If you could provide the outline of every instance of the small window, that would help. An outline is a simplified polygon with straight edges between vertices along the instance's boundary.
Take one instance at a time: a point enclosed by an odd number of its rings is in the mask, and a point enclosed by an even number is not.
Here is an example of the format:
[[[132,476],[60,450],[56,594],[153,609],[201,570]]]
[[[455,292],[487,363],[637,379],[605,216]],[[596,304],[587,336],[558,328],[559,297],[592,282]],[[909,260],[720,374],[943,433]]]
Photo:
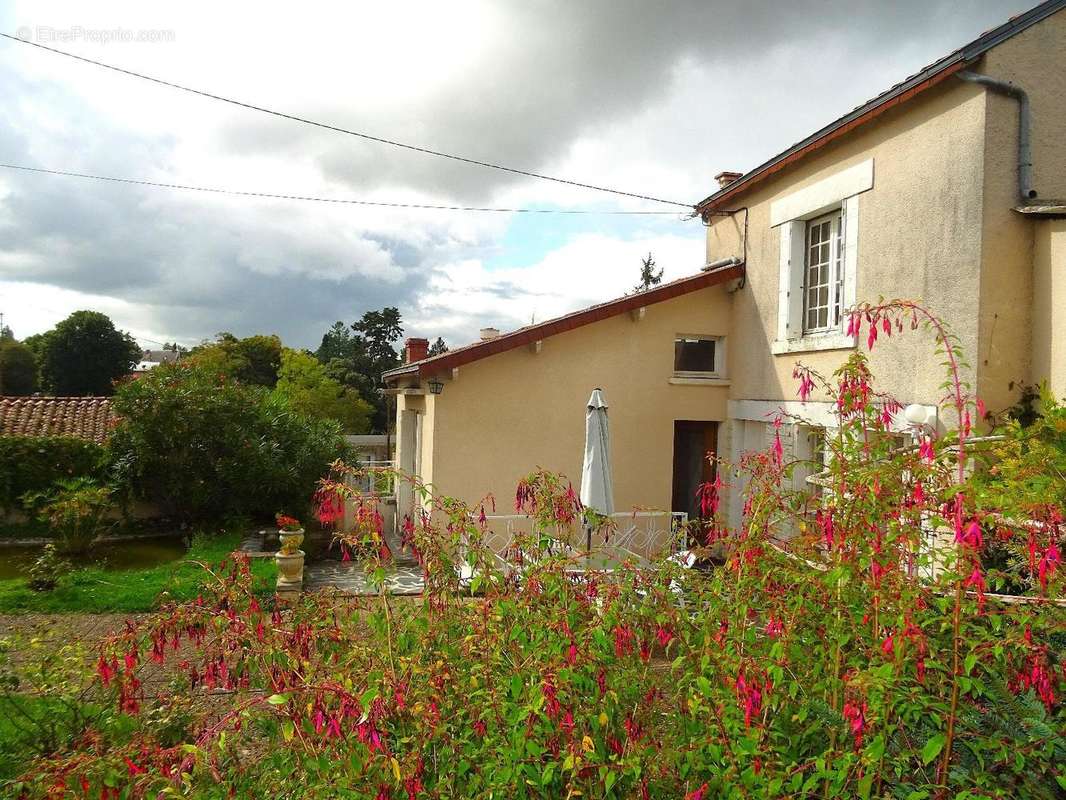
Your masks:
[[[718,367],[717,338],[705,336],[677,336],[675,340],[674,359],[674,372],[680,374],[689,374],[708,375],[717,373]]]

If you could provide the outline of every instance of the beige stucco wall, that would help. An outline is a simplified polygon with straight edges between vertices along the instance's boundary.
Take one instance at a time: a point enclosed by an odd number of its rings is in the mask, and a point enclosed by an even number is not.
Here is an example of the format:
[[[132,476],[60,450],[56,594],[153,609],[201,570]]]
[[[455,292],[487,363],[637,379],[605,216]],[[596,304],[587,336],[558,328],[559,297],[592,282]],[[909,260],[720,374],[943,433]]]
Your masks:
[[[1056,398],[1066,398],[1066,219],[1054,219],[1037,223],[1035,240],[1033,324],[1033,374],[1038,379],[1045,379]]]
[[[1043,223],[1020,215],[1012,209],[1020,203],[1017,178],[1018,104],[1012,99],[992,92],[988,93],[985,132],[985,170],[982,257],[983,268],[979,320],[981,349],[978,358],[978,391],[990,408],[1009,406],[1022,386],[1046,379],[1053,364],[1043,357],[1053,345],[1043,338],[1054,333],[1034,316],[1035,308],[1044,306],[1049,298],[1041,295],[1038,261],[1034,261],[1037,233]],[[1066,50],[1066,13],[1060,12],[989,51],[975,70],[999,79],[1012,82],[1024,89],[1030,97],[1033,185],[1041,200],[1066,199],[1066,72],[1055,56]],[[1044,274],[1045,286],[1051,289],[1050,275]]]
[[[538,466],[564,473],[578,489],[584,448],[585,405],[593,388],[602,387],[609,405],[616,511],[638,508],[670,509],[672,486],[673,420],[725,420],[728,388],[722,385],[671,385],[675,334],[725,335],[729,333],[731,297],[722,287],[712,287],[647,307],[642,320],[625,313],[544,340],[539,354],[524,346],[459,367],[457,380],[447,380],[440,396],[398,397],[398,409],[423,408],[422,474],[440,493],[473,503],[490,493],[496,498],[499,514],[512,513],[515,488],[519,480]],[[726,339],[727,370],[731,369],[731,339]]]
[[[900,297],[922,301],[952,327],[971,366],[968,375],[988,408],[998,412],[1014,403],[1022,386],[1045,379],[1054,363],[1042,355],[1046,343],[1036,340],[1056,333],[1032,311],[1043,300],[1034,284],[1034,234],[1041,223],[1018,215],[1017,166],[1018,109],[1015,101],[955,78],[950,79],[786,169],[736,201],[749,208],[748,287],[738,295],[734,308],[734,338],[756,352],[766,352],[777,331],[780,228],[769,227],[770,203],[866,159],[874,159],[874,189],[859,195],[857,300]],[[1034,184],[1042,200],[1066,199],[1066,72],[1053,56],[1066,46],[1066,12],[1060,12],[991,50],[970,69],[1021,85],[1031,99]],[[880,386],[904,402],[936,402],[944,372],[927,336],[909,334],[877,346],[870,360]],[[844,350],[743,359],[733,372],[732,397],[775,400],[794,398],[793,364],[799,359],[827,375],[849,355]],[[731,217],[714,217],[708,229],[707,260],[741,254],[742,213]]]
[[[977,311],[981,236],[985,94],[975,86],[952,80],[934,88],[801,161],[742,196],[736,203],[748,206],[747,285],[734,302],[732,338],[738,343],[731,390],[733,398],[768,400],[796,399],[796,381],[790,376],[798,360],[828,375],[849,356],[849,350],[769,355],[777,331],[780,227],[770,227],[770,203],[870,158],[874,161],[874,187],[858,196],[859,213],[856,296],[859,301],[898,297],[921,300],[949,322],[969,355],[978,351]],[[906,402],[934,402],[944,375],[929,337],[910,333],[881,344],[870,357],[880,387]],[[708,260],[741,254],[740,235],[743,213],[730,217],[713,217],[708,229]]]

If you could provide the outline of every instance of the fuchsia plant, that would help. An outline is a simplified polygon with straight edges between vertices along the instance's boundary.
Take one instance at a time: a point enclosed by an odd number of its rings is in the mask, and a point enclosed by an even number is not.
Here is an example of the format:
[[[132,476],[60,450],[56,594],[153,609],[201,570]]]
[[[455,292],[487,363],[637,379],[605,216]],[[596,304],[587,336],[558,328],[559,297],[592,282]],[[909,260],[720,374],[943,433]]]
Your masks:
[[[786,417],[775,420],[773,446],[718,469],[716,481],[699,489],[705,523],[689,532],[694,545],[714,541],[726,553],[723,567],[684,571],[674,562],[579,575],[560,540],[573,534],[583,511],[567,480],[542,470],[518,486],[516,508],[530,515],[533,527],[502,555],[488,546],[490,497],[472,507],[440,496],[408,475],[418,508],[400,524],[403,544],[423,568],[427,592],[413,599],[312,594],[289,606],[253,597],[245,561],[232,559],[197,602],[168,607],[105,643],[97,667],[102,687],[134,721],[130,737],[89,736],[69,753],[28,767],[23,796],[143,797],[171,792],[197,797],[273,795],[385,798],[676,798],[849,797],[1056,798],[1066,791],[1063,689],[1066,634],[1060,563],[1063,514],[1040,497],[1011,496],[1012,516],[994,513],[994,494],[972,500],[973,413],[985,416],[965,385],[957,344],[940,322],[915,303],[896,302],[860,307],[849,318],[849,329],[874,348],[910,327],[930,330],[950,372],[944,398],[958,426],[902,449],[889,427],[900,404],[877,390],[863,355],[855,355],[830,378],[797,367],[800,398],[825,395],[838,410],[818,493],[790,488],[799,463],[788,453]],[[375,499],[355,495],[345,479],[352,469],[340,463],[315,497],[322,522],[354,521],[335,535],[342,550],[358,557],[379,584],[391,561]],[[1028,567],[1034,592],[1021,600],[995,594],[1003,577],[985,563],[992,535]],[[178,734],[157,724],[177,697],[216,698]],[[743,524],[734,531],[722,520],[725,480],[743,484]],[[178,690],[152,696],[145,672],[172,668]],[[518,572],[501,571],[500,555],[521,566]],[[1040,524],[1017,516],[1030,507]]]

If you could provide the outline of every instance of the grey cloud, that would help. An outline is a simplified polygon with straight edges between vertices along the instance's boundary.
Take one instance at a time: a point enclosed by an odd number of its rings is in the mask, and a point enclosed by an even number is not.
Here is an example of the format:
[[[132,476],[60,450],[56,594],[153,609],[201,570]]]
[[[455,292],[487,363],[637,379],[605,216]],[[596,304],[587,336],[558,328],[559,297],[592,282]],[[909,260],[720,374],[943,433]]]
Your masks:
[[[505,35],[482,60],[420,107],[390,110],[345,107],[341,90],[327,107],[289,97],[272,98],[280,109],[476,158],[542,172],[566,157],[579,137],[595,138],[611,126],[643,114],[651,119],[631,152],[649,162],[674,164],[685,178],[675,190],[691,201],[705,195],[713,168],[747,167],[886,86],[885,76],[896,79],[1020,10],[1016,0],[952,2],[948,0],[760,2],[576,2],[511,3]],[[313,347],[333,320],[351,321],[368,309],[394,304],[410,311],[411,333],[443,336],[455,345],[468,339],[481,324],[501,323],[499,315],[474,311],[454,320],[426,289],[445,261],[482,257],[498,245],[445,220],[412,223],[406,230],[366,224],[322,230],[306,223],[316,209],[234,200],[232,214],[194,196],[55,177],[4,173],[8,194],[0,197],[0,279],[21,280],[115,297],[150,306],[158,327],[173,338],[197,340],[223,329],[237,333],[276,332],[293,344]],[[107,174],[140,176],[168,170],[179,136],[142,139],[108,124],[62,84],[25,79],[10,45],[0,53],[0,160]],[[485,203],[523,178],[392,149],[249,112],[234,112],[213,139],[213,148],[230,159],[246,155],[312,159],[322,172],[353,195],[384,187],[412,190],[464,202]],[[707,86],[706,102],[656,118],[686,64],[721,81]],[[352,242],[381,253],[388,270],[359,275]],[[497,298],[536,296],[519,285],[499,282],[480,289]],[[40,129],[35,111],[50,113],[65,123]],[[611,185],[613,175],[574,174],[574,178]],[[432,330],[420,328],[433,313],[443,320]]]
[[[682,59],[722,67],[748,94],[774,96],[773,83],[789,76],[765,73],[765,57],[779,47],[799,45],[788,73],[808,75],[813,87],[831,85],[834,92],[813,96],[811,104],[828,111],[823,122],[848,109],[838,102],[858,101],[886,87],[865,81],[862,66],[878,54],[928,39],[932,45],[915,56],[930,60],[1019,10],[1015,0],[953,2],[821,0],[794,3],[681,0],[665,4],[638,0],[590,2],[559,1],[509,4],[510,27],[488,60],[475,66],[423,106],[382,114],[372,109],[347,109],[342,102],[328,108],[299,109],[305,113],[356,130],[531,171],[542,171],[566,154],[575,139],[647,109],[669,88]],[[400,150],[275,119],[237,116],[224,133],[224,145],[236,152],[258,147],[273,153],[312,151],[323,174],[356,190],[401,185],[466,202],[489,202],[496,190],[523,180],[517,176]],[[693,108],[707,131],[713,130],[715,116],[732,115],[730,126],[752,119],[739,99],[732,109]],[[853,68],[842,73],[825,71],[843,50],[851,55]],[[698,199],[708,187],[706,178],[683,199]],[[610,184],[610,176],[576,175],[579,180]],[[678,121],[663,119],[664,130]],[[401,37],[402,30],[381,33]],[[665,159],[686,154],[662,153]],[[919,60],[904,69],[921,67]]]

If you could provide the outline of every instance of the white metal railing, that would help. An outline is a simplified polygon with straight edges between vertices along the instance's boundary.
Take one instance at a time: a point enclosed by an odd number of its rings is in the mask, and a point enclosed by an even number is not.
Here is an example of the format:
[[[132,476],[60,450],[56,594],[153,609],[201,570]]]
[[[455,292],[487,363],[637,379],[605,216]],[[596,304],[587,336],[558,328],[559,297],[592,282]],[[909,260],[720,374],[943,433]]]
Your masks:
[[[621,559],[632,557],[649,562],[673,554],[678,550],[683,526],[687,523],[688,516],[685,512],[639,511],[610,514],[611,526],[592,532],[592,550],[613,552]],[[482,542],[499,559],[509,562],[518,538],[532,532],[533,518],[528,515],[486,515]],[[557,527],[551,534],[559,543],[560,552],[582,552],[588,544],[588,534],[579,521],[570,525]]]
[[[395,477],[392,470],[396,462],[390,461],[377,461],[370,460],[357,462],[353,465],[360,470],[359,474],[347,475],[346,484],[361,494],[378,496],[380,497],[393,495],[395,491]]]

